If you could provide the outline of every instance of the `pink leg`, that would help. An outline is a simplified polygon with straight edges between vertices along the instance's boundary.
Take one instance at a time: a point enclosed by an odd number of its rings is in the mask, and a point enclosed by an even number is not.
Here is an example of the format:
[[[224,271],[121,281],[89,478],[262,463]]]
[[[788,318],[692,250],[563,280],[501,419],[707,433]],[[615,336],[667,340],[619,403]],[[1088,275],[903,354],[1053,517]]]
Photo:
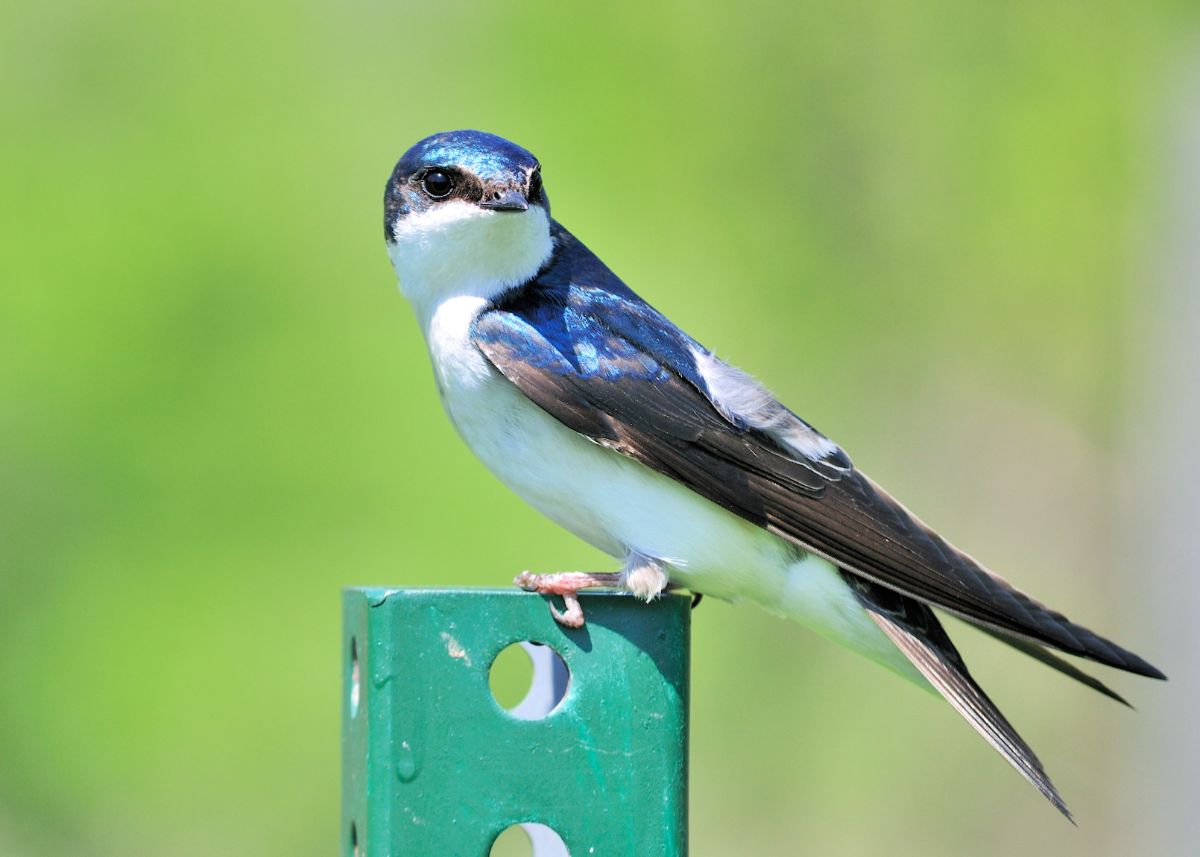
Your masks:
[[[610,587],[622,587],[622,573],[602,573],[568,572],[545,574],[536,574],[526,571],[515,577],[514,583],[522,589],[543,594],[556,594],[562,596],[566,609],[561,612],[551,604],[550,610],[553,616],[562,625],[573,628],[583,627],[584,617],[577,595],[578,591],[589,588]]]

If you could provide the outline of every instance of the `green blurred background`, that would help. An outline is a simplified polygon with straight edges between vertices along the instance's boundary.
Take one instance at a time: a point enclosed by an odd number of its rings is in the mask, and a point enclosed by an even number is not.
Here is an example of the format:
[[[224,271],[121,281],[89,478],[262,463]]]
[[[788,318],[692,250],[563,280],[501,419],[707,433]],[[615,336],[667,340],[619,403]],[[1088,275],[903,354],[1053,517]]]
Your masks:
[[[382,185],[402,150],[431,131],[473,126],[513,138],[539,155],[556,215],[647,298],[720,354],[757,374],[926,519],[1017,584],[1140,652],[1173,676],[1170,685],[1106,675],[1142,709],[1132,714],[955,624],[972,669],[1039,752],[1082,825],[1068,826],[943,704],[793,625],[710,600],[695,614],[692,854],[1187,854],[1200,763],[1189,723],[1197,700],[1195,609],[1196,394],[1200,301],[1190,262],[1200,184],[1198,16],[1185,2],[646,3],[161,3],[16,0],[0,12],[0,847],[2,855],[330,855],[339,843],[339,588],[349,584],[504,585],[518,569],[605,568],[605,559],[524,507],[471,458],[440,410],[418,327],[396,289],[381,240]]]

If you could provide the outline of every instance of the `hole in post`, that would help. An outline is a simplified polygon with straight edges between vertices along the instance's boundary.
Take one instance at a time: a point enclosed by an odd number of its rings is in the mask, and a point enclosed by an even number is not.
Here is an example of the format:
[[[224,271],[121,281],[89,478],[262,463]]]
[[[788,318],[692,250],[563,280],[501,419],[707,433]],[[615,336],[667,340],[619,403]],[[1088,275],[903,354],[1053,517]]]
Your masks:
[[[489,853],[489,857],[532,857],[532,842],[520,825],[512,825],[501,832],[493,843]]]
[[[350,642],[351,676],[349,703],[350,717],[355,717],[359,708],[360,694],[360,669],[357,648],[357,643],[356,638],[352,637]]]
[[[508,646],[497,655],[490,668],[489,687],[497,703],[514,717],[527,720],[540,719],[549,714],[565,697],[569,676],[569,672],[563,659],[551,647],[538,643],[523,641]]]
[[[530,690],[533,680],[534,668],[530,658],[519,644],[511,644],[501,651],[492,663],[489,674],[489,687],[496,702],[503,708],[510,711],[522,701]]]
[[[357,831],[356,823],[352,822],[350,826],[350,844],[353,857],[359,857],[359,851]]]
[[[569,853],[563,840],[552,828],[540,823],[524,823],[510,826],[500,833],[494,842],[489,853],[489,857],[569,857]]]

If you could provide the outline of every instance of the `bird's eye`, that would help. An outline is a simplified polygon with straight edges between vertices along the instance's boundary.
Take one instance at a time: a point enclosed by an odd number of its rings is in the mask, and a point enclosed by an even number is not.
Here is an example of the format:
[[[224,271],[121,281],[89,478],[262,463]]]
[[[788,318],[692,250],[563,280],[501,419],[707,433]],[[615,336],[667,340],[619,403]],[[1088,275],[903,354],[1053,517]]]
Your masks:
[[[429,196],[435,199],[440,199],[449,195],[454,190],[454,182],[448,174],[439,170],[435,170],[426,174],[422,180],[422,187]]]
[[[540,202],[542,194],[542,180],[539,168],[534,170],[529,179],[527,197],[530,202]]]

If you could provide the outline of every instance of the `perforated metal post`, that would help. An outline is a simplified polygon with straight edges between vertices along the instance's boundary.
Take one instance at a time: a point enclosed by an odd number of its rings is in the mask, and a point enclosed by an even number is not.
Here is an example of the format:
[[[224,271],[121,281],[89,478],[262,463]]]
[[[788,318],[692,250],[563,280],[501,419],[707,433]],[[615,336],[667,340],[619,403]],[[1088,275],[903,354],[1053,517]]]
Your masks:
[[[668,595],[648,605],[618,593],[597,593],[581,597],[588,624],[578,631],[564,628],[553,621],[544,598],[514,590],[409,590],[349,589],[344,594],[343,855],[365,857],[432,855],[439,857],[487,857],[495,838],[510,825],[535,821],[556,831],[573,857],[679,857],[687,854],[687,765],[690,602],[684,595]],[[489,668],[500,650],[521,640],[542,643],[561,655],[569,672],[565,698],[541,719],[521,719],[497,705],[489,689]]]

